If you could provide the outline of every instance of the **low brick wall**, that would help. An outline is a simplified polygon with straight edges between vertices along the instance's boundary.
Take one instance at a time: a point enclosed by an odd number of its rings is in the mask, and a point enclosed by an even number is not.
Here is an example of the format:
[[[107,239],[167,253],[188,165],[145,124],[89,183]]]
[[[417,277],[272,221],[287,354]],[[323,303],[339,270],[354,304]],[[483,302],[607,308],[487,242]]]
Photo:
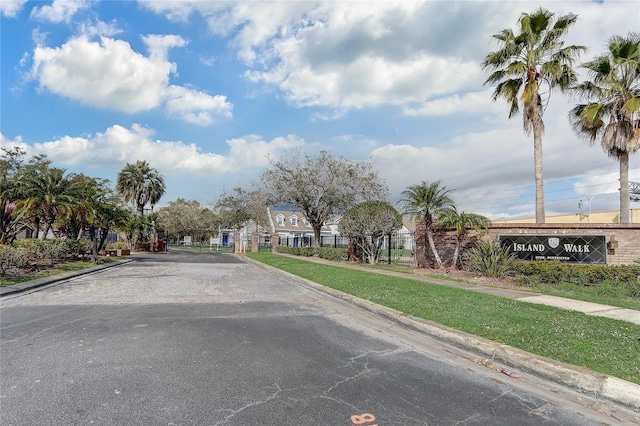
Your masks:
[[[520,234],[555,235],[604,235],[607,243],[611,241],[612,236],[618,243],[618,247],[614,249],[608,249],[607,258],[607,264],[614,265],[618,265],[633,264],[635,260],[640,259],[640,225],[636,224],[597,224],[593,223],[583,224],[514,224],[493,224],[488,233],[481,238],[490,241],[495,240],[498,235]]]

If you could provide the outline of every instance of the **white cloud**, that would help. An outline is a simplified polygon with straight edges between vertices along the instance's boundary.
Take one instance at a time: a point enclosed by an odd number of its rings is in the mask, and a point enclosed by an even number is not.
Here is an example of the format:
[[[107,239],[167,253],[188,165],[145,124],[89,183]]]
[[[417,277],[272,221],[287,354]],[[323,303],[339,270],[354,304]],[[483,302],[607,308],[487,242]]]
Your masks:
[[[522,130],[521,117],[508,120],[505,113],[501,121],[495,121],[493,130],[462,134],[432,146],[419,146],[396,144],[390,144],[371,150],[371,158],[378,166],[381,176],[387,180],[394,203],[406,187],[420,182],[441,180],[443,185],[455,188],[453,195],[460,209],[484,214],[492,218],[508,218],[534,215],[533,202],[534,198],[533,147],[532,137],[527,137]],[[566,110],[566,102],[557,101],[546,113],[546,131],[543,139],[545,190],[545,206],[548,215],[573,211],[582,195],[605,194],[618,191],[618,164],[606,156],[599,147],[592,147],[575,136],[566,122],[566,114],[558,112]],[[598,197],[599,210],[617,209],[616,198]],[[636,154],[630,161],[636,177],[640,176],[640,157]]]
[[[84,0],[54,0],[52,4],[34,8],[30,14],[33,19],[55,23],[59,23],[64,22],[69,23],[74,14],[78,11],[89,7],[89,3]]]
[[[588,45],[596,52],[608,36],[605,29],[617,28],[623,33],[637,28],[637,18],[640,8],[638,2],[527,2],[476,2],[462,1],[440,2],[418,1],[414,2],[370,1],[340,2],[225,2],[185,1],[181,2],[143,2],[146,7],[175,19],[186,19],[193,13],[198,13],[208,20],[212,33],[233,37],[231,43],[249,68],[245,75],[252,82],[277,87],[292,105],[322,107],[337,110],[338,114],[315,112],[317,118],[341,117],[350,109],[393,105],[400,106],[409,115],[442,115],[455,112],[457,101],[478,101],[464,91],[478,91],[487,76],[480,66],[485,54],[495,47],[491,43],[491,36],[506,27],[514,27],[521,12],[533,10],[541,5],[558,14],[575,12],[581,15],[578,24],[572,28],[568,42]]]
[[[295,147],[303,146],[305,142],[293,136],[279,137],[268,142],[255,135],[228,140],[229,154],[219,154],[211,152],[204,152],[196,144],[177,141],[165,141],[153,140],[153,130],[137,125],[127,128],[116,124],[104,132],[87,137],[75,136],[65,136],[55,140],[28,145],[23,143],[20,137],[10,141],[1,135],[2,147],[20,146],[28,151],[28,155],[44,154],[56,164],[62,167],[79,168],[77,167],[101,168],[107,165],[112,169],[117,169],[136,159],[144,159],[167,174],[222,175],[220,174],[242,172],[248,169],[259,169],[268,165],[269,158],[278,158],[280,152]]]
[[[168,113],[188,122],[200,125],[210,125],[217,116],[230,117],[232,107],[223,96],[212,96],[204,92],[168,84],[170,76],[176,72],[176,65],[167,60],[167,50],[172,47],[183,47],[187,42],[180,37],[171,35],[159,36],[152,35],[143,38],[149,48],[149,58],[134,51],[128,42],[101,36],[100,42],[95,42],[84,36],[74,38],[57,48],[38,46],[34,51],[31,77],[38,80],[40,88],[94,107],[131,113],[145,111],[164,106]]]
[[[87,21],[79,24],[78,29],[79,34],[83,35],[89,39],[99,36],[100,37],[111,37],[115,35],[119,34],[123,31],[118,28],[115,21],[108,23],[99,20],[95,22]]]
[[[169,114],[180,117],[186,122],[204,126],[212,124],[214,121],[213,115],[229,119],[232,115],[232,105],[226,101],[226,97],[221,95],[211,96],[205,93],[178,86],[171,85],[165,89],[165,108]]]
[[[486,114],[490,112],[501,115],[504,111],[504,106],[490,100],[493,89],[476,92],[470,92],[443,97],[432,101],[428,101],[416,106],[404,106],[404,114],[410,116],[440,116],[458,114],[476,114],[481,113]]]
[[[157,63],[167,62],[167,56],[169,48],[178,47],[184,47],[188,42],[180,36],[174,35],[149,35],[141,37],[147,46],[150,55],[149,59],[153,62],[159,62]]]
[[[236,165],[236,169],[239,170],[245,167],[250,167],[256,169],[266,168],[269,164],[269,159],[278,159],[281,153],[291,149],[300,148],[305,146],[305,142],[293,135],[289,135],[285,137],[277,137],[268,142],[263,140],[258,135],[250,135],[242,138],[236,138],[226,141],[230,148],[230,156]]]
[[[22,141],[22,137],[18,136],[11,140],[7,138],[0,132],[0,148],[10,150],[16,147],[27,150],[28,145]]]
[[[273,38],[265,48],[256,50],[265,55],[273,55],[277,60],[276,66],[267,66],[265,70],[253,70],[246,75],[251,81],[277,85],[291,103],[300,106],[317,106],[342,109],[373,107],[386,104],[401,105],[424,102],[432,98],[475,87],[481,82],[482,72],[476,59],[464,59],[449,52],[432,49],[428,46],[436,44],[423,29],[426,24],[421,18],[422,6],[416,3],[384,2],[365,3],[361,2],[326,4],[309,14],[315,19],[307,25],[290,25],[286,32]]]
[[[2,0],[0,3],[0,11],[5,17],[12,18],[16,17],[21,10],[23,6],[27,0]]]

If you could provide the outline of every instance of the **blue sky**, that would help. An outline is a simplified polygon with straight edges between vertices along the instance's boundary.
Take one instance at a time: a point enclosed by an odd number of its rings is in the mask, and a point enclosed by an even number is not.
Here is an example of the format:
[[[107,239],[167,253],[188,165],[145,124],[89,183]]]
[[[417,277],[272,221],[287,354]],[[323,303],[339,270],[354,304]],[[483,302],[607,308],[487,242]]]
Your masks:
[[[509,120],[507,103],[490,101],[491,87],[482,86],[488,74],[479,66],[487,53],[497,48],[490,37],[505,27],[514,27],[519,15],[543,6],[558,14],[575,13],[580,16],[567,41],[590,48],[579,60],[586,61],[604,51],[607,38],[640,30],[640,3],[636,1],[555,1],[551,2],[449,1],[258,2],[238,1],[45,1],[1,0],[1,91],[0,142],[3,149],[21,145],[31,155],[45,153],[57,167],[114,181],[125,164],[145,159],[163,175],[168,189],[160,205],[181,197],[213,205],[222,191],[251,186],[273,160],[293,148],[312,154],[324,149],[346,158],[372,161],[389,188],[389,200],[395,203],[408,185],[437,180],[452,188],[459,208],[498,219],[534,216],[532,139],[523,133],[521,116]],[[565,117],[575,101],[554,92],[545,111],[544,162],[546,215],[577,213],[579,200],[594,211],[618,209],[618,164],[599,148],[575,137]],[[640,153],[630,159],[630,180],[640,181]]]

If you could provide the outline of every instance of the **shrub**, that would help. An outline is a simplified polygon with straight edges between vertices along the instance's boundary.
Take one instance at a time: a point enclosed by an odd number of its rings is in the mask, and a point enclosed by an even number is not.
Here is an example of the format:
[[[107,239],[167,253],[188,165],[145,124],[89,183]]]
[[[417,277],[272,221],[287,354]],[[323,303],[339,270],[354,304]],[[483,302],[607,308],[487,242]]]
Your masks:
[[[299,256],[313,256],[313,247],[288,247],[280,246],[276,249],[279,253],[288,254]]]
[[[78,255],[86,242],[73,239],[54,239],[50,240],[30,239],[18,240],[13,246],[5,245],[0,246],[0,254],[2,274],[5,274],[7,269],[12,268],[25,268],[30,266],[36,268],[38,263],[49,261],[51,265],[65,260]]]
[[[348,254],[346,248],[322,247],[316,249],[316,254],[318,257],[326,259],[332,261],[346,261]]]
[[[129,245],[126,242],[122,241],[117,241],[119,242],[110,243],[105,246],[106,249],[129,249]]]
[[[509,251],[508,247],[502,247],[493,243],[484,241],[480,241],[472,248],[466,251],[463,258],[466,263],[469,270],[479,272],[488,277],[498,278],[503,276],[512,269],[514,262],[514,257]]]
[[[557,262],[534,261],[530,262],[519,261],[514,263],[514,270],[518,275],[527,276],[536,276],[541,283],[552,284],[564,282],[569,283],[595,285],[607,280],[612,280],[622,282],[637,282],[637,278],[640,273],[640,268],[634,265],[604,265],[582,264],[573,264]]]
[[[533,288],[539,285],[541,283],[540,282],[537,276],[533,275],[520,275],[516,277],[515,282],[518,285],[524,287],[528,287]]]
[[[319,247],[320,248],[312,247],[296,247],[278,246],[276,250],[278,253],[309,257],[314,256],[333,261],[344,261],[347,257],[347,248]]]
[[[23,268],[28,266],[30,262],[29,255],[27,250],[16,247],[9,245],[0,245],[0,275],[4,276],[7,270],[11,268]]]

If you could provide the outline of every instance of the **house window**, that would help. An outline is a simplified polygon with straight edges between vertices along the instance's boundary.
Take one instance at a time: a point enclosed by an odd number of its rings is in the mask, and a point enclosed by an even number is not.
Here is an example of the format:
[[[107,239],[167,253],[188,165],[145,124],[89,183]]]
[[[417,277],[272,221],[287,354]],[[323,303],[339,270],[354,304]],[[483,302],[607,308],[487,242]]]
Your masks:
[[[276,217],[276,219],[278,226],[284,226],[284,217],[280,215]]]
[[[290,219],[292,226],[296,226],[297,228],[298,224],[298,218],[294,216],[295,217],[291,217]]]

